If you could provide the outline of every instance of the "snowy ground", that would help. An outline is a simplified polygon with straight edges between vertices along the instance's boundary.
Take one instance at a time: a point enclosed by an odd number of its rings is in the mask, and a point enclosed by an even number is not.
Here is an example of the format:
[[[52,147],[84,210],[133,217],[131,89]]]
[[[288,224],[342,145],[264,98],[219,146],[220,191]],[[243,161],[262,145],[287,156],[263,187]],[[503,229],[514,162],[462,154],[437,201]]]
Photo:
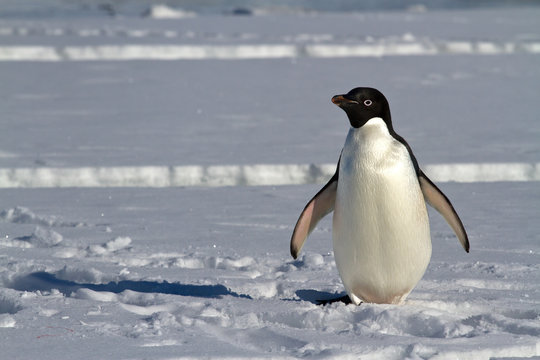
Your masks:
[[[540,211],[540,131],[540,29],[538,8],[461,11],[270,15],[241,17],[208,15],[166,20],[151,18],[116,18],[0,17],[0,345],[3,357],[27,359],[182,358],[490,359],[540,357]],[[454,173],[477,174],[465,183],[439,183],[462,217],[471,239],[471,254],[466,254],[441,216],[431,211],[434,253],[426,274],[404,305],[316,306],[313,301],[343,292],[331,251],[331,220],[326,218],[309,238],[299,261],[290,259],[288,241],[298,214],[322,181],[338,156],[349,124],[343,113],[329,102],[331,96],[361,85],[378,87],[389,97],[396,130],[409,141],[419,161],[445,181]],[[176,166],[189,178],[201,170],[221,168],[195,184],[236,176],[233,169],[244,169],[273,178],[269,183],[306,183],[293,186],[180,187],[171,180]],[[130,171],[141,174],[143,182],[133,183]],[[227,185],[257,184],[238,180]]]
[[[540,283],[538,206],[540,195],[537,183],[444,184],[469,229],[472,247],[470,255],[464,252],[443,219],[432,213],[433,259],[424,278],[403,306],[362,304],[359,308],[338,304],[322,308],[311,302],[343,291],[331,253],[330,222],[325,220],[308,241],[301,259],[295,262],[288,256],[288,240],[302,203],[316,190],[316,186],[159,189],[86,189],[12,190],[3,192],[2,230],[10,237],[2,239],[3,286],[0,297],[2,348],[7,357],[37,358],[137,358],[232,357],[257,358],[274,357],[357,358],[360,353],[367,358],[457,358],[524,357],[538,355],[540,328]]]

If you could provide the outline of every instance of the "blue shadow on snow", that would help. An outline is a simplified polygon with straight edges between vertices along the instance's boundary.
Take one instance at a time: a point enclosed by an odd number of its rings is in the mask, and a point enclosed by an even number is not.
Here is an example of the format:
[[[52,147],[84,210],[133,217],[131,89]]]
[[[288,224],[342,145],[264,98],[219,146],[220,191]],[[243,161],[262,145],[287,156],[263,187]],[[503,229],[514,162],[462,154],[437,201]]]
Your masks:
[[[9,287],[15,290],[22,291],[49,291],[56,289],[65,295],[69,296],[78,289],[85,288],[90,290],[116,293],[120,293],[126,290],[144,293],[155,293],[207,298],[221,298],[224,296],[251,299],[250,295],[240,294],[234,292],[222,285],[197,285],[163,282],[126,280],[117,282],[111,282],[104,284],[91,284],[79,283],[72,281],[60,279],[53,274],[45,272],[35,272],[19,278],[14,281]]]
[[[321,301],[325,301],[335,299],[346,295],[346,292],[340,293],[333,293],[315,290],[297,290],[295,293],[301,300],[310,302],[319,306]]]

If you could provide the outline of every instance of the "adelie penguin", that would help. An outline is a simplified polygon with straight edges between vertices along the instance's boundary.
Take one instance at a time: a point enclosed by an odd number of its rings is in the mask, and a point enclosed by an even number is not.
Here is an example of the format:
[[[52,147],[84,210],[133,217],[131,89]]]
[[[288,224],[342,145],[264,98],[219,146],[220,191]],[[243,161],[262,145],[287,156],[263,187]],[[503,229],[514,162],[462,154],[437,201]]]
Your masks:
[[[407,142],[394,131],[388,101],[382,93],[372,88],[355,88],[346,94],[334,96],[331,101],[345,111],[351,125],[335,173],[328,183],[308,202],[298,220],[292,235],[290,247],[292,257],[296,259],[307,237],[321,218],[333,211],[333,246],[336,265],[348,296],[338,299],[358,305],[362,302],[397,304],[402,303],[423,276],[430,260],[432,247],[426,202],[436,209],[446,220],[457,236],[465,251],[469,252],[468,236],[460,219],[448,198],[440,190],[421,170]]]

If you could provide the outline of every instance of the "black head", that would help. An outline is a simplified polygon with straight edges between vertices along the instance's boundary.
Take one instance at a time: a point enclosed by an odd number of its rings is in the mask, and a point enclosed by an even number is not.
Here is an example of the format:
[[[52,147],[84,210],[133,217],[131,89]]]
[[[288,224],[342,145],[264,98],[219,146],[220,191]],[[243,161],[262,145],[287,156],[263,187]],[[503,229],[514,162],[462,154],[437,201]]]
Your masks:
[[[353,89],[346,94],[342,95],[337,95],[332,98],[332,102],[337,105],[345,111],[349,119],[351,125],[355,128],[360,128],[369,120],[375,117],[379,117],[383,119],[390,131],[392,128],[390,111],[388,102],[384,95],[379,91],[373,88],[367,88],[359,87]]]

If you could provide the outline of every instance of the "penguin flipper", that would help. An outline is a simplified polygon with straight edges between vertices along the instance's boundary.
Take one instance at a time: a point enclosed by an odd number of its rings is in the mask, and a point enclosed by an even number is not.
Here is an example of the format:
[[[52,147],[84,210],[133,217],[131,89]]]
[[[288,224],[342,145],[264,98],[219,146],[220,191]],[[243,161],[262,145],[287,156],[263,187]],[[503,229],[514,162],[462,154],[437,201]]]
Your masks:
[[[291,238],[290,247],[291,254],[294,259],[296,259],[306,239],[321,219],[334,210],[338,180],[339,164],[338,169],[331,179],[329,181],[307,204],[301,214],[296,224]]]
[[[453,230],[458,238],[465,251],[468,252],[470,247],[467,234],[462,222],[450,201],[438,187],[421,171],[420,172],[418,177],[421,190],[427,203],[437,210],[444,218]]]

